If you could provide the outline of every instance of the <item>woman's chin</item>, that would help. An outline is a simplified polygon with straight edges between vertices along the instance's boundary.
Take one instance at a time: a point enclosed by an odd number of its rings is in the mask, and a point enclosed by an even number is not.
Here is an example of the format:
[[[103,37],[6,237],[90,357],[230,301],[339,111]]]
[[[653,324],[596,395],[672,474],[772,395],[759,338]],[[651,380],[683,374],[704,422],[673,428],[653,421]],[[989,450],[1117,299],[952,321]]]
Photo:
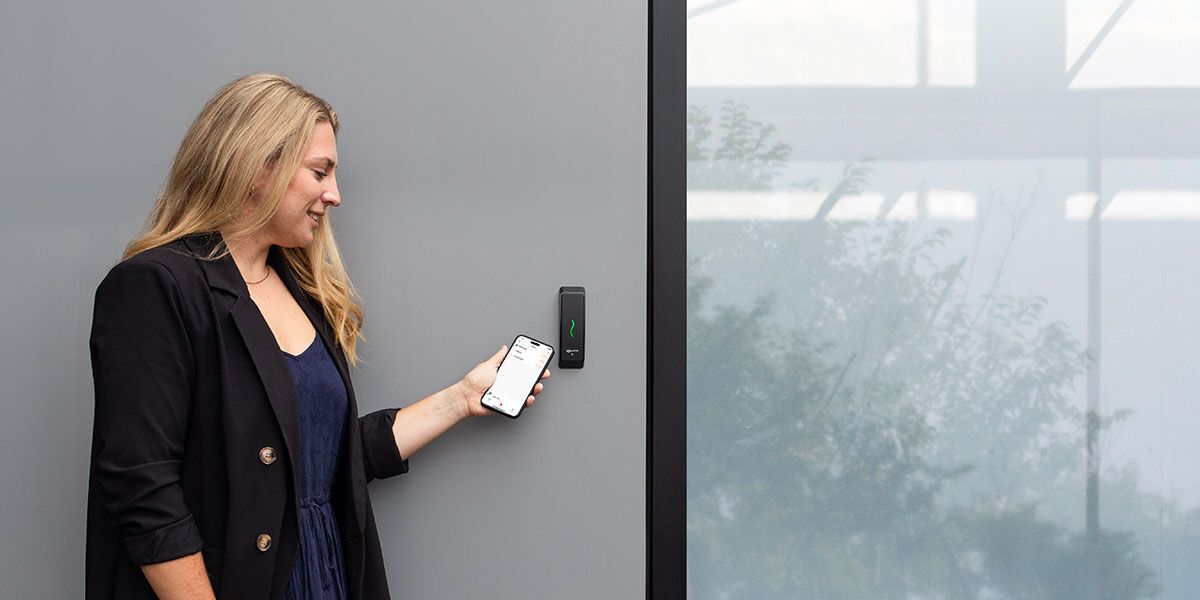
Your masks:
[[[298,234],[293,236],[289,239],[282,243],[278,244],[282,247],[289,248],[307,248],[313,244],[315,240],[315,231]]]

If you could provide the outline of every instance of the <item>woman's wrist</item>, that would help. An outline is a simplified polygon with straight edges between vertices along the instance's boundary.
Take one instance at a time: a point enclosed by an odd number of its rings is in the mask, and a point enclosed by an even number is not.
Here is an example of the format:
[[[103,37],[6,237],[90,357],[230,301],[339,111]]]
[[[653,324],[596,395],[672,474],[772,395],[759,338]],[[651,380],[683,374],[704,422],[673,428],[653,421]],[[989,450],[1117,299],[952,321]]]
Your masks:
[[[446,400],[452,407],[459,420],[465,419],[470,416],[470,409],[469,405],[470,397],[462,380],[445,389]]]

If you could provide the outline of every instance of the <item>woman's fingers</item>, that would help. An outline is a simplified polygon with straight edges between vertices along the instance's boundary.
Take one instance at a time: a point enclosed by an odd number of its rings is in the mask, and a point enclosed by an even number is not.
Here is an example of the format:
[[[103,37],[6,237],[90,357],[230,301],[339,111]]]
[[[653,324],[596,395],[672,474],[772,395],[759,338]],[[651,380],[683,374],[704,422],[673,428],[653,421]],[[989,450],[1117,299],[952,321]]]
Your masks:
[[[535,399],[535,395],[540,393],[544,388],[543,383],[537,383],[532,391],[533,395],[528,396],[526,403],[526,406],[530,406],[534,403]],[[540,379],[547,379],[550,375],[550,371],[546,370]]]

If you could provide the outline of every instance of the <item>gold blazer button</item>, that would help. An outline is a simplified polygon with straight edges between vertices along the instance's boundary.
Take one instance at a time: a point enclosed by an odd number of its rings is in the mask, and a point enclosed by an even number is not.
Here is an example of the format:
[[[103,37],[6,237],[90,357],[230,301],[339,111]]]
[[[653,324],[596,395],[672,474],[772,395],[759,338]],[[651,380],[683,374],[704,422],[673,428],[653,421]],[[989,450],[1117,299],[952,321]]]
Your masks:
[[[265,533],[261,533],[257,538],[257,542],[256,543],[257,547],[260,552],[266,552],[270,548],[272,541],[271,536]]]
[[[269,446],[262,448],[259,453],[259,457],[262,463],[266,465],[272,464],[276,461],[277,457],[275,449]]]

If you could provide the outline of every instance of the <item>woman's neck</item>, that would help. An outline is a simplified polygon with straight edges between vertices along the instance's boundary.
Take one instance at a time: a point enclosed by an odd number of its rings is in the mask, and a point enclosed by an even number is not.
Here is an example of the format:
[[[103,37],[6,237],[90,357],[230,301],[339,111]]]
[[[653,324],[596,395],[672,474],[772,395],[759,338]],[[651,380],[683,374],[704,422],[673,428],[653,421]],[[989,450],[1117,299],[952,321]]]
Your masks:
[[[244,281],[259,281],[267,274],[267,259],[271,245],[269,241],[262,240],[257,235],[252,235],[240,240],[230,241],[226,237],[226,243]]]

